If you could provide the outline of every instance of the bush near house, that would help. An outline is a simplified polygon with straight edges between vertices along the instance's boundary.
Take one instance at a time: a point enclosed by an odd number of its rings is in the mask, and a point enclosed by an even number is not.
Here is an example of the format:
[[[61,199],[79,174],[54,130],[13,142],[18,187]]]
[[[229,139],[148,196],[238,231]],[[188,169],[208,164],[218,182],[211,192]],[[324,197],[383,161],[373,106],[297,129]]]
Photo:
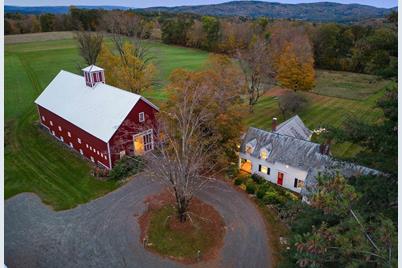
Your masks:
[[[250,194],[254,194],[256,189],[256,184],[255,186],[254,182],[248,182],[246,185],[246,192]]]
[[[143,165],[142,159],[139,156],[129,157],[126,156],[119,160],[111,171],[110,170],[109,178],[113,180],[119,180],[138,173],[138,172],[142,171]]]

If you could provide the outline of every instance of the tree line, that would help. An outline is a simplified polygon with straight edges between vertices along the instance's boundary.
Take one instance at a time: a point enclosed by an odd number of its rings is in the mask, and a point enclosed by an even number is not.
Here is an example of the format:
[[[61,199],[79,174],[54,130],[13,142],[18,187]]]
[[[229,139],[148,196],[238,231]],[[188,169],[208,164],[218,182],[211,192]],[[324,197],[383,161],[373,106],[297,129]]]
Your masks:
[[[165,43],[197,48],[213,52],[234,55],[237,51],[249,48],[258,39],[264,38],[269,41],[273,51],[277,54],[275,60],[277,67],[286,68],[290,65],[297,65],[299,69],[294,71],[296,76],[306,73],[303,65],[312,65],[318,68],[374,74],[389,78],[397,76],[397,12],[392,13],[381,21],[348,25],[333,23],[313,23],[300,21],[280,20],[274,20],[264,17],[253,19],[241,17],[223,17],[201,16],[193,14],[172,14],[160,12],[154,13],[137,12],[133,10],[121,11],[89,10],[76,8],[72,6],[67,14],[54,14],[26,15],[9,13],[5,14],[5,34],[14,34],[40,32],[78,30],[116,32],[116,27],[121,34],[143,38],[151,38],[160,39]],[[308,80],[306,85],[297,85],[310,87]],[[284,56],[279,60],[279,54]],[[284,80],[290,80],[287,76]]]

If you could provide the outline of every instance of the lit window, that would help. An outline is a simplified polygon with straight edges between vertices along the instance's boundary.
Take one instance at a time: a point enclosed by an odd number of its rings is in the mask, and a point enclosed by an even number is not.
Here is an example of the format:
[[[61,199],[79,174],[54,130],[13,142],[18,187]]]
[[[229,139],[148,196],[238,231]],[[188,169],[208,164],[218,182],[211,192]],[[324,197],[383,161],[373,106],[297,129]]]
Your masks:
[[[248,154],[252,154],[253,150],[253,147],[249,145],[247,145],[246,148],[246,153]]]
[[[260,158],[264,160],[266,160],[268,156],[268,152],[267,151],[263,149],[264,150],[261,150],[260,154]]]
[[[144,112],[140,112],[139,115],[139,122],[144,122],[145,120]]]
[[[259,171],[262,173],[270,175],[270,168],[269,168],[265,166],[259,165]]]
[[[45,122],[45,117],[44,116],[41,117],[43,122],[44,120]]]
[[[83,150],[81,149],[79,150],[81,155],[83,155]]]
[[[295,181],[297,189],[298,188],[303,188],[304,186],[304,181],[302,180],[298,180],[296,177]]]
[[[71,137],[71,133],[68,131],[67,135],[68,133],[68,137]]]
[[[77,138],[78,143],[81,144],[81,139],[79,138]]]
[[[53,122],[51,121],[50,120],[50,125],[53,126]]]
[[[62,130],[61,126],[58,126],[58,130],[61,131],[62,131]]]

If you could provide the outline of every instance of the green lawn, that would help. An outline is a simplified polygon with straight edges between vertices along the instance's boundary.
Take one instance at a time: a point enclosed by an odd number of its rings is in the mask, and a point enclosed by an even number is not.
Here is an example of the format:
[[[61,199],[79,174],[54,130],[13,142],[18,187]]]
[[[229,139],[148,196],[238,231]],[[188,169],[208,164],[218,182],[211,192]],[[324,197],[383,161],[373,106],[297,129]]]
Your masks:
[[[5,49],[5,189],[6,199],[18,193],[27,191],[39,194],[43,201],[57,209],[66,209],[88,201],[118,187],[117,183],[97,181],[90,175],[90,166],[76,155],[71,153],[48,135],[39,129],[36,109],[33,102],[60,69],[80,73],[76,65],[83,62],[78,55],[75,43],[72,39],[41,41],[12,44],[6,44]],[[382,88],[388,81],[370,82],[373,77],[364,75],[338,72],[317,71],[317,86],[314,93],[305,93],[310,101],[310,106],[299,115],[311,130],[324,124],[339,125],[351,113],[373,122],[381,118],[381,111],[373,109],[375,102],[384,92]],[[161,83],[152,91],[143,94],[157,103],[166,98],[166,93],[162,89],[168,81],[169,74],[176,68],[195,70],[202,68],[209,54],[199,50],[167,45],[146,40],[145,44],[149,46],[158,70],[157,80]],[[275,116],[282,120],[275,97],[263,96],[256,106],[255,111],[247,121],[248,125],[270,130],[271,118]],[[352,144],[337,144],[332,147],[336,156],[352,156],[360,149]],[[331,96],[344,96],[339,98]]]
[[[56,141],[39,128],[36,108],[33,101],[61,69],[78,73],[77,63],[82,63],[73,39],[11,44],[5,46],[5,197],[8,198],[21,192],[35,192],[41,197],[43,201],[58,210],[70,208],[102,195],[118,187],[116,182],[102,182],[94,179],[90,174],[91,169],[88,163]],[[174,68],[181,67],[193,70],[202,66],[207,57],[207,53],[200,51],[165,45],[153,42],[147,42],[155,56],[155,64],[159,67],[158,80],[162,83],[151,93],[153,98],[163,98],[163,92],[159,89],[166,84],[169,74]]]
[[[363,100],[382,89],[391,82],[389,80],[385,80],[373,75],[361,74],[346,72],[322,70],[316,70],[316,85],[312,92],[323,95],[357,100]]]

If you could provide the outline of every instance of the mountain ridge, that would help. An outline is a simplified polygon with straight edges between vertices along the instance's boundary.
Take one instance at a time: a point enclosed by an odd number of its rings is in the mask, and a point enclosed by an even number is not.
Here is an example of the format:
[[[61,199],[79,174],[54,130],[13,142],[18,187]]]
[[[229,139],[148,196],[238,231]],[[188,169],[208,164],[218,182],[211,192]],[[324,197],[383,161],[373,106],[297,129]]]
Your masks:
[[[377,18],[384,17],[398,7],[390,8],[380,8],[372,6],[359,4],[345,4],[330,2],[304,3],[296,4],[285,4],[277,2],[251,1],[231,1],[225,3],[206,5],[187,5],[171,7],[164,7],[164,6],[144,8],[133,8],[122,6],[76,6],[77,8],[90,9],[98,9],[111,10],[116,9],[125,10],[132,9],[138,12],[156,12],[179,13],[191,13],[201,15],[224,16],[224,17],[233,16],[238,16],[254,18],[264,16],[276,19],[291,19],[312,21],[319,22],[350,22],[359,21],[370,18]],[[4,7],[5,13],[13,13],[34,14],[49,13],[62,14],[68,12],[69,6],[39,6],[29,7],[5,5]]]

